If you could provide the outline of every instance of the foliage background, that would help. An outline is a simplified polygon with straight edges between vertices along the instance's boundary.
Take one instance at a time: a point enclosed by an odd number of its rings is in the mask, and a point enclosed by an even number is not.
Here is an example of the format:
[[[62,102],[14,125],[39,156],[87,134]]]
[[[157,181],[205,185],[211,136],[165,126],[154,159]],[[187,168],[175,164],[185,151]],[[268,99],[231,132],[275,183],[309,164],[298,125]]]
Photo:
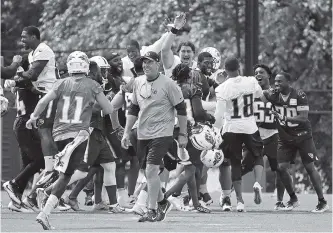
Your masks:
[[[20,50],[20,34],[24,26],[35,25],[42,30],[42,40],[46,41],[57,54],[58,65],[62,64],[68,53],[74,50],[81,50],[86,52],[90,55],[95,55],[106,49],[111,49],[123,52],[124,43],[130,38],[137,39],[141,45],[149,45],[158,39],[164,31],[162,23],[166,17],[172,18],[181,11],[187,12],[188,16],[187,30],[191,33],[185,33],[177,38],[177,42],[189,39],[199,48],[213,46],[221,52],[222,62],[228,55],[235,54],[244,62],[244,47],[245,17],[244,12],[245,0],[134,0],[34,0],[30,1],[14,0],[1,0],[2,14],[2,20],[7,26],[7,34],[1,38],[1,52],[5,59],[6,64],[10,63],[12,56]],[[259,0],[259,16],[260,24],[259,47],[259,62],[267,64],[276,72],[281,69],[291,73],[296,81],[294,85],[307,91],[311,110],[315,112],[309,116],[312,124],[319,158],[318,166],[325,182],[325,188],[328,192],[332,193],[332,114],[332,93],[332,0]],[[312,187],[298,159],[296,166],[296,172],[297,187],[301,190],[311,191]]]

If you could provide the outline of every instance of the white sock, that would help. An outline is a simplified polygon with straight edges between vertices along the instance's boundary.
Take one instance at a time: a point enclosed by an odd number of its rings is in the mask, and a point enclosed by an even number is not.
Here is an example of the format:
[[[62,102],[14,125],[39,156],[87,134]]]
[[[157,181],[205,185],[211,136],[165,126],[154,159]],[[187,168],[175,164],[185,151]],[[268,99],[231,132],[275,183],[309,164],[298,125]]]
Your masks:
[[[206,184],[201,184],[199,190],[200,193],[205,194],[203,193],[208,193],[207,186]]]
[[[223,196],[230,196],[231,192],[231,190],[223,190],[222,193],[223,191]]]
[[[54,160],[53,156],[45,156],[44,159],[45,165],[45,169],[46,173],[47,171],[51,171],[53,170]]]
[[[47,215],[50,215],[51,212],[55,207],[58,202],[58,198],[55,195],[51,194],[48,199],[42,211]]]
[[[136,202],[136,205],[141,205],[146,206],[147,204],[148,194],[145,190],[141,190],[138,196],[138,198]]]

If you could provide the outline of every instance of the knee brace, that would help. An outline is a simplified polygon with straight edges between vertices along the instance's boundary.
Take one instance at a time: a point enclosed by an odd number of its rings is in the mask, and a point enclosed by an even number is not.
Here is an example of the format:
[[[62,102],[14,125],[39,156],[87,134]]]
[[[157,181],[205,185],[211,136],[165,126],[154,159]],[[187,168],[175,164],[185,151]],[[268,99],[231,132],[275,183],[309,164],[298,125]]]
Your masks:
[[[116,185],[116,178],[115,176],[116,166],[115,162],[112,162],[108,163],[101,164],[102,168],[103,166],[104,172],[103,178],[104,182],[104,186],[109,186]]]

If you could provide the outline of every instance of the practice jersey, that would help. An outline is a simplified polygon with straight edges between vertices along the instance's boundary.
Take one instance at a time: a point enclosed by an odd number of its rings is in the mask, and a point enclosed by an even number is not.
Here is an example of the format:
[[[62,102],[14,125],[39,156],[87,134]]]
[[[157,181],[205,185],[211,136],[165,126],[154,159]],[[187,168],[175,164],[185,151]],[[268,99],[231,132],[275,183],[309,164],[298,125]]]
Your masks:
[[[297,113],[303,111],[309,111],[309,107],[307,97],[304,91],[291,88],[291,92],[286,100],[284,100],[281,94],[272,88],[264,92],[266,99],[272,103],[273,107],[277,112],[283,116],[288,117],[292,117],[297,116]],[[290,140],[290,137],[295,138],[299,137],[308,136],[312,134],[311,125],[308,119],[305,123],[280,122],[282,121],[278,120],[278,127],[280,139],[284,140]]]
[[[251,134],[255,133],[258,129],[254,115],[253,106],[254,99],[262,96],[263,92],[260,86],[255,78],[253,77],[237,76],[239,77],[231,78],[227,79],[226,81],[216,88],[216,93],[217,101],[225,101],[225,106],[224,119],[223,133],[227,132],[238,133]],[[222,116],[214,116],[217,117],[224,117]]]
[[[53,135],[56,141],[63,140],[71,137],[81,130],[85,130],[88,131],[90,124],[93,108],[93,104],[95,103],[96,95],[104,91],[96,81],[85,77],[70,77],[58,81],[54,86],[53,89],[57,95],[58,99],[57,105],[57,109],[54,121],[53,130]]]
[[[271,102],[263,102],[260,98],[256,98],[254,101],[253,105],[254,109],[254,115],[256,119],[257,124],[259,128],[260,135],[262,139],[265,139],[270,137],[277,133],[278,133],[275,120],[274,121],[274,116],[271,112],[272,108],[272,106]]]
[[[39,60],[46,60],[48,61],[46,65],[40,74],[35,82],[32,82],[35,87],[40,91],[46,93],[47,93],[47,91],[51,90],[53,85],[57,79],[56,76],[56,70],[55,55],[51,48],[47,45],[44,43],[40,43],[35,50],[30,52],[28,56],[30,67],[33,62],[35,62]]]

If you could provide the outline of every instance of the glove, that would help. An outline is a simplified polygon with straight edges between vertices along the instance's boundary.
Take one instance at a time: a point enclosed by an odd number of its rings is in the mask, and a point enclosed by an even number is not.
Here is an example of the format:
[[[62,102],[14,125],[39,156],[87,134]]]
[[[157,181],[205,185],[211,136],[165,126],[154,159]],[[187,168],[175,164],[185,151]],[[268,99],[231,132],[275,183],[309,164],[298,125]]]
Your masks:
[[[8,109],[8,102],[7,98],[3,97],[5,96],[0,96],[1,110],[1,116],[5,115]]]
[[[8,88],[8,89],[16,86],[16,82],[13,80],[5,80],[4,87],[4,88]]]

